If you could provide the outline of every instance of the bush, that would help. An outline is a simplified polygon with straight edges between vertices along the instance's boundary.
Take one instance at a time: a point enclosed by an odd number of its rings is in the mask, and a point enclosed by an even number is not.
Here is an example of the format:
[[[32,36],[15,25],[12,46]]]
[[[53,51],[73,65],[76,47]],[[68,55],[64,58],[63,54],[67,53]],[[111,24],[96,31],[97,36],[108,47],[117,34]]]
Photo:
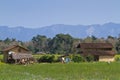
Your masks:
[[[60,62],[61,61],[60,56],[56,56],[55,54],[54,61],[52,62]]]
[[[82,56],[78,55],[73,55],[72,58],[73,63],[74,62],[79,62],[77,63],[81,62],[84,62],[84,58]]]
[[[120,61],[120,55],[115,55],[115,61]]]
[[[94,61],[94,57],[91,55],[87,55],[89,56],[85,56],[87,57],[85,58],[87,62],[89,62]]]
[[[38,60],[39,64],[41,62],[45,62],[50,63],[54,62],[55,58],[54,60],[55,56],[53,55],[45,55],[41,56]]]

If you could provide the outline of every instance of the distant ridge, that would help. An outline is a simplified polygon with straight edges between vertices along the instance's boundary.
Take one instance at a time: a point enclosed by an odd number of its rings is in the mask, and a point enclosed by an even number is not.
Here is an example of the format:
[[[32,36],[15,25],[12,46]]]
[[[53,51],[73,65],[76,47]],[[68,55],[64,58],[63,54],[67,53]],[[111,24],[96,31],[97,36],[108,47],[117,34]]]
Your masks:
[[[110,35],[115,37],[119,36],[117,35],[120,34],[120,24],[109,22],[111,23],[106,23],[102,25],[97,24],[89,25],[73,25],[57,24],[53,25],[39,28],[32,29],[34,28],[17,27],[11,28],[8,26],[0,26],[0,39],[2,39],[2,40],[8,37],[11,38],[16,38],[17,40],[28,41],[32,39],[32,37],[38,35],[36,34],[43,35],[44,35],[48,37],[53,37],[57,34],[61,33],[65,34],[69,34],[74,37],[79,38],[85,38],[85,37],[93,35],[97,37],[106,37]]]

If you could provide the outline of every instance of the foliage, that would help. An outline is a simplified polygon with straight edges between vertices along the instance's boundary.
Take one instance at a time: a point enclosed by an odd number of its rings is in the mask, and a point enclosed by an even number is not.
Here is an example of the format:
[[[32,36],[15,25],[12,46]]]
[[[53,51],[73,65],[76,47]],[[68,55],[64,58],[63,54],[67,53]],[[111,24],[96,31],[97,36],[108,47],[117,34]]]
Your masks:
[[[94,57],[91,55],[85,56],[87,57],[82,57],[81,55],[77,54],[73,54],[72,57],[72,61],[75,62],[79,63],[80,62],[90,62],[94,61]]]
[[[0,55],[0,62],[3,61],[3,55]]]
[[[37,53],[35,52],[46,52],[48,48],[48,42],[49,40],[46,36],[38,35],[32,38],[33,46],[32,48],[32,46],[30,47],[29,48],[36,51],[33,52]]]
[[[45,55],[41,56],[38,60],[38,62],[45,62],[50,63],[54,62],[55,56],[53,55]]]
[[[116,50],[119,54],[120,52],[120,38],[119,38],[115,45]]]
[[[120,55],[115,55],[115,61],[120,61]]]
[[[85,57],[86,61],[89,62],[94,61],[94,56],[90,55],[89,55]]]
[[[34,36],[31,40],[26,42],[18,41],[15,39],[6,38],[5,40],[0,40],[0,51],[1,51],[7,47],[9,46],[18,44],[28,48],[31,51],[35,54],[36,53],[41,53],[41,52],[45,53],[56,54],[56,53],[60,54],[64,54],[77,53],[78,52],[76,48],[76,47],[80,42],[83,43],[98,43],[96,42],[103,43],[112,43],[114,47],[114,50],[117,50],[118,53],[120,53],[120,42],[119,38],[116,38],[112,36],[108,36],[107,38],[98,38],[92,35],[93,36],[89,36],[83,39],[81,38],[75,38],[68,34],[58,34],[52,38],[47,38],[46,36],[42,35],[38,35]]]
[[[70,53],[71,52],[71,48],[73,43],[73,39],[72,36],[71,36],[68,34],[58,34],[49,42],[50,52],[53,53],[58,53],[63,54]]]
[[[73,55],[72,57],[72,61],[75,62],[79,63],[80,62],[84,62],[84,58],[82,56],[78,55]]]
[[[15,39],[6,38],[5,40],[0,40],[0,51],[1,51],[5,48],[11,45],[14,45],[19,44],[19,41],[15,41],[17,40]]]

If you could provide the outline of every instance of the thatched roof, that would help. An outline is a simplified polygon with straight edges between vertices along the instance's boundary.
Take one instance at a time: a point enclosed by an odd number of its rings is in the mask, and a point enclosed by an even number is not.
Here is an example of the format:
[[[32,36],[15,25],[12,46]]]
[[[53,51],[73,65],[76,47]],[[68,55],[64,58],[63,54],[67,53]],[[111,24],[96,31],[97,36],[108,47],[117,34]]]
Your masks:
[[[2,51],[8,51],[17,47],[19,47],[27,51],[30,51],[28,49],[22,46],[18,45],[14,45],[12,46],[11,46],[7,48],[6,48]]]
[[[24,53],[19,53],[15,54],[12,54],[12,58],[14,59],[18,59],[27,58],[32,58],[33,57],[32,54]]]
[[[92,49],[90,48],[113,48],[113,45],[110,43],[81,43],[77,45],[77,48],[82,48],[83,49],[88,48]]]

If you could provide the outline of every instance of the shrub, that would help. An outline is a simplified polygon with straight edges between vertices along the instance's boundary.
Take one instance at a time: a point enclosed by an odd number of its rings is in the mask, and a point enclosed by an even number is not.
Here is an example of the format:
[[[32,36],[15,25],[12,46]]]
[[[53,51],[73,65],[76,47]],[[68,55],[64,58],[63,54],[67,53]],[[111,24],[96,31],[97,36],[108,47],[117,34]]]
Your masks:
[[[60,56],[57,56],[55,55],[53,62],[60,62],[61,61]]]
[[[55,56],[53,55],[45,55],[41,56],[38,60],[38,62],[46,62],[50,63],[54,62],[54,60]]]
[[[86,61],[89,62],[94,61],[94,57],[91,55],[89,55],[85,57]]]
[[[74,62],[79,62],[77,63],[82,62],[84,61],[84,59],[82,56],[78,55],[73,55],[72,58],[73,63]]]
[[[120,55],[115,55],[115,61],[120,61]]]

